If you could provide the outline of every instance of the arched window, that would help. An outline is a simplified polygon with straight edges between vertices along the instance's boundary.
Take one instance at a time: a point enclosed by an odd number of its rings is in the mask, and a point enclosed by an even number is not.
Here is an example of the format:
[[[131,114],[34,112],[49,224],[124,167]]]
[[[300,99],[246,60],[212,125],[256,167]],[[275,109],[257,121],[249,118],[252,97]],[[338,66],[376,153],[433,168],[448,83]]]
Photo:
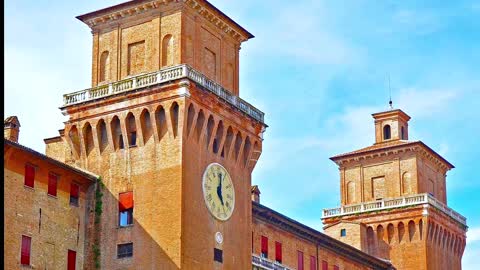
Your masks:
[[[383,129],[384,140],[392,139],[391,138],[391,129],[390,125],[385,125]]]

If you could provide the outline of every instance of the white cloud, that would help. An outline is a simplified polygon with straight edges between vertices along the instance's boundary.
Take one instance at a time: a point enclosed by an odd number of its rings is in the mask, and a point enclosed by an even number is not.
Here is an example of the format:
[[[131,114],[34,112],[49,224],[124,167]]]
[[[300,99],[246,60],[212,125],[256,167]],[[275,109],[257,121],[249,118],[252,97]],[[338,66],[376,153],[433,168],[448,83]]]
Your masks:
[[[462,260],[462,266],[464,270],[478,270],[480,263],[479,254],[480,256],[480,227],[474,227],[469,229],[467,232],[467,244]]]
[[[394,103],[395,107],[400,108],[410,115],[416,118],[427,118],[446,111],[450,103],[461,94],[461,90],[457,89],[423,89],[416,87],[408,87],[400,90],[397,98],[394,98]]]
[[[472,243],[480,241],[480,227],[476,227],[474,228],[469,228],[469,230],[467,232],[467,244],[472,244]]]

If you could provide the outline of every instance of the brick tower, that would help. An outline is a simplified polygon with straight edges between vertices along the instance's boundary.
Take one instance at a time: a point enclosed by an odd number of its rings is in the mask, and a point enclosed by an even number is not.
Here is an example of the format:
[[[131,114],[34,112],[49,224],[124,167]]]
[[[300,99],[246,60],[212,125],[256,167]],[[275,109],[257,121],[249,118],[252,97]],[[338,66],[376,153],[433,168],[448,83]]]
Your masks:
[[[335,238],[377,257],[390,260],[397,269],[419,269],[432,270],[443,269],[454,270],[461,269],[461,259],[465,247],[467,225],[464,217],[447,207],[446,184],[446,172],[455,167],[422,142],[408,140],[408,122],[411,118],[399,109],[372,114],[375,121],[375,143],[371,146],[352,152],[335,156],[331,158],[340,168],[341,208],[324,209],[322,219],[326,233]]]
[[[86,262],[87,269],[92,269],[96,261],[105,269],[251,269],[251,235],[252,213],[250,197],[251,173],[262,150],[262,134],[265,129],[263,113],[239,97],[239,52],[241,43],[253,37],[250,33],[208,2],[203,0],[165,1],[140,0],[131,1],[76,17],[93,30],[92,88],[64,95],[63,113],[69,117],[58,139],[47,141],[47,154],[100,175],[104,184],[103,209],[98,236],[91,235],[90,252]],[[234,187],[235,201],[231,216],[224,221],[208,211],[202,181],[207,165],[217,163],[223,166],[229,174]],[[95,259],[92,243],[99,242],[100,258]]]

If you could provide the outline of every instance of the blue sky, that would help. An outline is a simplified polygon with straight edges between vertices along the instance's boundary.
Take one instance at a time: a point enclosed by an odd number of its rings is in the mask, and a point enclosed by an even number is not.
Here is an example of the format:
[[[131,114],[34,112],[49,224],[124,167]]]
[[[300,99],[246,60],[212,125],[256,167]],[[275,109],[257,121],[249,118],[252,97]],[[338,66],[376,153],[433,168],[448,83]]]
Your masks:
[[[328,157],[370,145],[374,142],[372,113],[387,109],[389,73],[394,106],[410,114],[410,139],[423,141],[456,166],[447,176],[448,205],[468,218],[468,246],[463,260],[464,270],[477,269],[480,264],[480,180],[478,175],[480,147],[480,110],[480,1],[346,1],[210,0],[219,8],[257,37],[241,45],[240,96],[266,113],[267,128],[261,157],[253,174],[253,184],[260,184],[262,203],[317,229],[321,229],[321,209],[339,205],[339,180],[337,167]],[[5,8],[5,115],[18,115],[21,123],[20,142],[44,153],[43,138],[55,136],[66,119],[58,109],[62,102],[62,94],[90,87],[91,77],[91,35],[88,27],[73,17],[123,1],[20,1],[6,0]]]

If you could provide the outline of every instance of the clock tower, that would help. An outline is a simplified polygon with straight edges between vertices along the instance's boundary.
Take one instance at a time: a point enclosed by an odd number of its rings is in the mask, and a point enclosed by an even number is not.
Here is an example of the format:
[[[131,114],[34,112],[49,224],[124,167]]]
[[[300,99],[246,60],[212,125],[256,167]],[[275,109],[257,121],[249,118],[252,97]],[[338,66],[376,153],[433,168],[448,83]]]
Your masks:
[[[104,269],[251,269],[251,239],[252,213],[250,195],[251,173],[262,150],[262,134],[265,130],[264,113],[239,97],[239,53],[241,43],[254,36],[205,0],[164,1],[138,0],[120,4],[76,17],[91,28],[93,37],[92,56],[92,88],[66,94],[61,110],[68,118],[58,140],[50,140],[47,145],[46,154],[101,175],[104,186],[102,202],[103,211],[98,225],[91,219],[86,269],[93,269],[97,263]]]

